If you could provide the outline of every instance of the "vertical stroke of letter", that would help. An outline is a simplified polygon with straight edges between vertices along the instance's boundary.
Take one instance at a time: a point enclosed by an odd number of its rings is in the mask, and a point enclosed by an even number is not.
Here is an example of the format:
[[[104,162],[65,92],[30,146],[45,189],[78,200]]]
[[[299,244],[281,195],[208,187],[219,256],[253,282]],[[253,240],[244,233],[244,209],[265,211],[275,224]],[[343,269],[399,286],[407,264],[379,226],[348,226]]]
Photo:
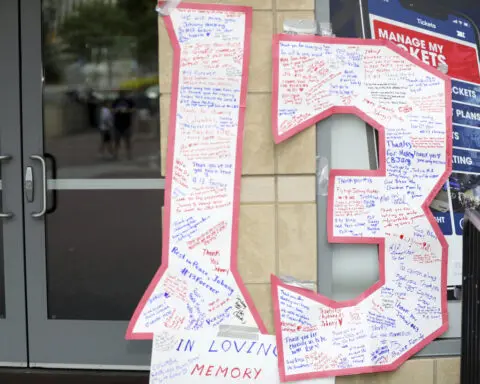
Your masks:
[[[244,120],[248,78],[252,9],[248,7],[182,3],[164,20],[174,49],[174,69],[169,128],[162,266],[153,279],[136,310],[127,330],[127,339],[151,339],[154,332],[165,329],[195,331],[216,329],[221,325],[244,326],[254,327],[266,334],[266,329],[237,271],[238,224]]]
[[[272,112],[274,135],[277,143],[283,141],[315,123],[337,113],[355,114],[378,130],[380,168],[374,171],[332,170],[329,185],[327,224],[329,242],[379,245],[380,280],[357,298],[344,302],[336,302],[323,296],[285,284],[272,275],[272,289],[281,381],[395,370],[409,358],[447,330],[446,280],[448,245],[429,209],[429,205],[451,172],[452,145],[451,86],[449,78],[409,55],[389,42],[279,35],[274,40],[274,91]]]

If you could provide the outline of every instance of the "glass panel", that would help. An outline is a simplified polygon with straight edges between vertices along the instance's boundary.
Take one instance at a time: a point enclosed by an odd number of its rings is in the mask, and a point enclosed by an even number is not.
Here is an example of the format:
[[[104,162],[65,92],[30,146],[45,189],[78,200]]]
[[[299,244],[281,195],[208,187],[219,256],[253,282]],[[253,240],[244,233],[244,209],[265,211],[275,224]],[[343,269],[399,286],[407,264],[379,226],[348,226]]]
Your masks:
[[[44,34],[43,38],[44,88],[44,150],[56,158],[58,169],[57,178],[107,178],[114,174],[118,178],[143,178],[146,169],[151,177],[159,177],[160,157],[159,125],[158,50],[158,37],[157,15],[153,8],[151,0],[60,1],[56,0],[43,0],[43,18]]]
[[[76,1],[44,0],[42,4],[44,33],[43,40],[44,88],[43,106],[44,128],[44,151],[48,156],[50,182],[49,213],[46,217],[48,315],[50,319],[89,320],[128,320],[160,264],[161,256],[161,209],[163,197],[160,169],[158,61],[158,17],[150,0],[114,0]]]
[[[128,320],[160,264],[161,256],[161,207],[163,203],[163,190],[109,190],[107,191],[59,191],[57,210],[48,216],[47,246],[48,252],[47,272],[48,276],[48,318],[59,319],[106,320]]]

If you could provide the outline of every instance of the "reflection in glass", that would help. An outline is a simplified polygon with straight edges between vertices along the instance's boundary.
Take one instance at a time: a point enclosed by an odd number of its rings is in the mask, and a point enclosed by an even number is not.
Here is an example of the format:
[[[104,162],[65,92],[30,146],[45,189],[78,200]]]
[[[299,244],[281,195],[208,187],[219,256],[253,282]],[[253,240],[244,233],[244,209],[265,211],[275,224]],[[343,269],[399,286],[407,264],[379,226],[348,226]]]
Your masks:
[[[49,193],[50,212],[46,217],[48,317],[52,319],[95,320],[128,320],[161,261],[161,206],[163,202],[163,189],[153,189],[151,181],[160,181],[159,97],[158,76],[158,17],[150,0],[43,0],[43,55],[44,77],[43,107],[44,129],[44,153],[50,155],[49,174],[55,183],[56,197]]]
[[[56,157],[59,179],[107,178],[112,173],[118,178],[137,178],[150,170],[150,177],[159,177],[160,155],[160,144],[159,139],[157,14],[152,9],[152,0],[81,1],[43,0],[43,9],[44,119],[44,135],[45,151]],[[107,110],[114,116],[110,119],[105,118]],[[131,143],[131,155],[125,149]]]
[[[163,203],[163,191],[155,190],[106,190],[102,191],[58,191],[59,204],[56,211],[48,216],[47,244],[48,256],[47,266],[48,284],[48,316],[52,319],[97,320],[129,320],[135,308],[160,264],[161,258],[161,207]]]

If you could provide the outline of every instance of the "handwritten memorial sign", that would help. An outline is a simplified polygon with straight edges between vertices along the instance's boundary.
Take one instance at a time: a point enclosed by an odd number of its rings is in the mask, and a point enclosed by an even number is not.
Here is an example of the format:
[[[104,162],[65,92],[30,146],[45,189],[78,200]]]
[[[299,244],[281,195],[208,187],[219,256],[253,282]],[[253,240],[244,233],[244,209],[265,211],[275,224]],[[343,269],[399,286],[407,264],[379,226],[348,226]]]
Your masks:
[[[265,328],[238,273],[236,264],[242,151],[252,16],[252,9],[247,7],[182,3],[164,19],[174,50],[174,69],[170,118],[166,183],[162,265],[148,288],[134,314],[127,332],[127,339],[150,339],[154,332],[165,329],[198,331],[208,329],[217,329],[220,324],[254,326],[266,334]]]
[[[446,274],[448,245],[428,207],[450,174],[452,151],[452,115],[449,78],[416,59],[390,42],[284,35],[274,39],[274,74],[273,129],[277,144],[332,114],[345,113],[357,115],[378,130],[380,169],[372,171],[331,170],[327,218],[329,242],[365,244],[370,243],[379,244],[380,280],[355,300],[336,302],[309,291],[284,284],[277,277],[272,277],[272,285],[281,381],[393,370],[415,353],[447,330]]]
[[[153,342],[150,378],[150,384],[219,383],[217,384],[244,383],[275,384],[281,382],[278,371],[277,350],[275,336],[257,334],[250,339],[218,337],[214,334],[194,332],[176,333],[163,332],[155,335]],[[296,382],[306,384],[335,384],[332,378]]]

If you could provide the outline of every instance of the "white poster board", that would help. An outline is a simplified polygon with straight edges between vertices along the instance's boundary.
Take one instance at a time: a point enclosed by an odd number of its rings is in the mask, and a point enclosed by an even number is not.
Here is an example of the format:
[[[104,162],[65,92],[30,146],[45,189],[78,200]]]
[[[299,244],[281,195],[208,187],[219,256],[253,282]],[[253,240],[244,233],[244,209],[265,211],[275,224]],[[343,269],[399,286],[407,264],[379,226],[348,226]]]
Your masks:
[[[333,114],[355,114],[378,130],[379,170],[331,170],[329,179],[327,225],[329,242],[350,244],[377,244],[379,249],[380,280],[355,299],[344,302],[336,302],[313,292],[290,286],[273,276],[272,283],[280,373],[282,380],[292,380],[395,370],[405,361],[448,329],[446,288],[448,245],[428,206],[445,183],[451,170],[452,148],[451,83],[448,77],[413,57],[390,42],[305,36],[278,35],[274,42],[274,66],[273,127],[276,141],[281,142]]]
[[[169,130],[163,235],[162,265],[147,289],[131,320],[127,333],[128,339],[151,339],[154,332],[166,329],[193,331],[216,330],[223,324],[254,327],[265,333],[266,329],[237,270],[238,230],[243,136],[248,79],[252,11],[251,7],[181,3],[164,20],[174,51],[174,56]]]
[[[276,384],[280,383],[275,336],[269,335],[254,334],[247,338],[218,337],[214,334],[202,333],[172,333],[167,331],[154,336],[150,377],[150,384],[196,384],[213,383],[220,384],[243,383]],[[295,382],[305,384],[334,384],[334,378]]]

